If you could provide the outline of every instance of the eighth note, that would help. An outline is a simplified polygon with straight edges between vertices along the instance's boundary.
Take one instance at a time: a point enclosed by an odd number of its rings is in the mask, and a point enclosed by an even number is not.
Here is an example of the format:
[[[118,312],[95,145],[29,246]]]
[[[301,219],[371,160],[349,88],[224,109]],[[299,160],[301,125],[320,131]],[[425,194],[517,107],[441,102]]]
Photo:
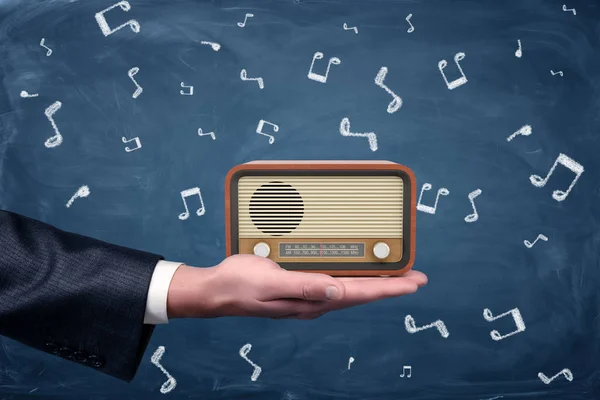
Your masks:
[[[132,141],[135,141],[137,147],[136,147],[132,149],[128,147],[125,147],[125,151],[127,152],[131,152],[136,150],[142,147],[139,137],[136,137],[127,141],[126,137],[122,137],[122,142],[124,143],[128,143]]]
[[[205,214],[205,208],[200,190],[197,186],[193,188],[181,191],[181,195],[185,208],[185,212],[180,214],[179,217],[180,220],[184,220],[188,219],[190,215],[186,199],[191,196],[199,195],[200,207],[196,212],[197,216],[201,216]]]
[[[62,135],[60,133],[54,120],[53,115],[62,107],[62,103],[59,101],[57,101],[52,104],[46,108],[45,113],[46,117],[50,122],[53,129],[55,133],[55,135],[47,139],[45,143],[45,147],[52,148],[58,146],[62,143],[63,139]]]
[[[383,66],[378,73],[375,79],[375,84],[380,87],[384,89],[387,93],[393,97],[393,100],[389,103],[387,108],[387,112],[391,114],[395,112],[402,106],[403,102],[402,98],[389,89],[384,83],[384,81],[388,71],[387,67]]]
[[[189,92],[185,92],[184,90],[180,90],[180,94],[183,95],[193,95],[194,86],[186,86],[183,81],[182,83],[181,81],[180,85],[182,88],[189,89]]]
[[[522,41],[518,40],[518,49],[516,50],[515,55],[517,58],[521,58],[522,56],[522,51],[521,42]]]
[[[250,17],[250,18],[254,17],[254,14],[248,13],[246,13],[245,18],[243,22],[238,22],[237,25],[242,28],[245,27],[247,19]]]
[[[278,132],[279,128],[279,126],[270,122],[261,119],[258,124],[256,131],[256,133],[269,137],[268,142],[269,144],[273,144],[275,140],[274,136],[261,132],[263,128],[265,123],[270,125],[273,126],[273,130],[274,132]]]
[[[347,23],[344,23],[343,25],[343,29],[346,30],[354,30],[355,34],[358,34],[358,30],[357,27],[348,27]]]
[[[90,191],[88,186],[84,185],[79,188],[66,204],[66,208],[70,208],[74,201],[78,198],[84,198],[89,196],[90,195]]]
[[[261,372],[261,367],[260,367],[250,360],[247,356],[247,355],[250,351],[252,347],[253,346],[249,343],[245,345],[244,345],[239,351],[240,356],[247,361],[250,365],[254,367],[254,370],[252,374],[251,379],[252,381],[256,381],[258,378]]]
[[[417,206],[417,210],[427,213],[431,214],[435,214],[440,195],[446,196],[449,195],[449,190],[445,188],[441,188],[438,190],[434,206],[429,206],[421,204],[422,197],[424,192],[432,189],[432,185],[429,183],[424,183],[421,190]]]
[[[256,81],[260,89],[264,89],[264,82],[262,77],[254,78],[249,78],[247,77],[247,73],[245,69],[242,69],[240,73],[240,77],[242,81]]]
[[[553,72],[555,71],[551,70],[551,74],[554,76],[557,75],[561,75],[559,76],[563,77],[563,71]]]
[[[45,41],[45,40],[43,37],[40,42],[40,46],[43,47],[48,50],[46,54],[46,56],[50,56],[52,54],[52,50],[48,47],[44,45]]]
[[[465,53],[459,52],[454,55],[454,60],[462,76],[456,79],[451,82],[448,81],[445,74],[443,70],[447,67],[447,62],[444,58],[438,63],[438,67],[440,71],[449,90],[452,90],[463,85],[467,83],[467,78],[462,69],[459,62],[465,58]]]
[[[411,378],[412,374],[412,366],[403,366],[403,371],[401,375],[398,376],[402,377],[402,378],[406,376],[407,378]],[[406,373],[408,370],[408,375],[406,375]]]
[[[490,334],[493,340],[498,341],[514,335],[521,332],[525,331],[526,327],[518,307],[496,316],[493,315],[490,309],[486,308],[483,312],[483,315],[486,321],[491,322],[501,318],[508,315],[511,315],[518,329],[508,334],[502,335],[496,330],[491,330]]]
[[[198,128],[198,135],[200,136],[204,136],[208,135],[212,137],[213,140],[217,139],[216,138],[214,132],[210,132],[204,133],[201,128]]]
[[[566,12],[570,11],[574,14],[572,15],[576,15],[576,10],[575,8],[571,9],[568,9],[566,5],[563,5],[562,10]]]
[[[405,327],[407,331],[412,334],[421,331],[435,327],[443,338],[446,338],[450,335],[443,321],[441,320],[437,320],[432,323],[425,325],[421,327],[417,327],[414,318],[410,315],[405,316]]]
[[[143,91],[142,87],[138,84],[134,78],[134,74],[135,75],[139,72],[139,68],[137,67],[133,67],[128,71],[128,75],[130,78],[134,83],[137,88],[135,92],[134,92],[132,96],[134,99],[138,97],[142,92]]]
[[[406,17],[406,21],[410,24],[410,28],[406,31],[409,33],[412,33],[415,29],[411,22],[410,21],[410,20],[412,16],[412,14],[410,14]]]
[[[530,180],[533,185],[537,187],[544,187],[558,164],[560,164],[572,171],[576,176],[566,191],[558,190],[553,191],[552,197],[557,201],[564,201],[584,171],[584,167],[574,160],[564,154],[560,153],[553,165],[544,179],[537,175],[531,175]]]
[[[532,248],[538,240],[548,241],[548,239],[545,235],[541,234],[539,234],[533,243],[529,242],[528,240],[524,240],[524,243],[527,248]]]
[[[37,97],[40,95],[38,94],[29,94],[26,90],[25,92],[24,90],[20,92],[20,97],[25,98]]]
[[[478,213],[475,206],[474,201],[475,198],[479,196],[482,192],[481,189],[476,189],[476,190],[470,193],[469,193],[468,197],[471,203],[474,213],[469,215],[465,217],[465,222],[469,223],[474,222],[478,220]]]
[[[573,375],[569,368],[565,368],[551,378],[549,378],[544,374],[542,372],[538,373],[538,376],[543,383],[548,384],[549,384],[560,375],[564,375],[564,376],[568,381],[572,381],[573,379]]]
[[[167,377],[167,381],[161,385],[160,392],[163,394],[169,393],[171,391],[175,388],[177,383],[175,379],[160,363],[161,359],[165,352],[165,346],[159,346],[152,356],[150,362],[160,369]]]
[[[516,131],[511,135],[507,138],[507,142],[508,140],[509,142],[514,139],[517,135],[527,136],[531,135],[532,131],[532,129],[531,125],[525,125],[520,128],[520,129]]]
[[[325,75],[318,74],[313,72],[313,68],[314,66],[315,60],[319,60],[324,58],[324,54],[321,52],[316,52],[313,57],[312,61],[308,75],[307,75],[309,79],[322,83],[326,83],[331,65],[338,65],[342,62],[339,58],[335,57],[331,57],[329,60],[327,69]]]

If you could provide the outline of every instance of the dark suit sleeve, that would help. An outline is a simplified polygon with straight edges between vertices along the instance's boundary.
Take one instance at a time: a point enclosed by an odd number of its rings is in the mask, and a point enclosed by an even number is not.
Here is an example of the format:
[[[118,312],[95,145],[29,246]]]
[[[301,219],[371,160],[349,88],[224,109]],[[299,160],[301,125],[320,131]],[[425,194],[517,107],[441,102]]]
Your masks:
[[[0,210],[0,334],[32,347],[96,369],[111,376],[128,381],[133,379],[155,326],[143,324],[149,284],[155,267],[161,256],[118,246],[60,230],[44,223],[9,212]]]

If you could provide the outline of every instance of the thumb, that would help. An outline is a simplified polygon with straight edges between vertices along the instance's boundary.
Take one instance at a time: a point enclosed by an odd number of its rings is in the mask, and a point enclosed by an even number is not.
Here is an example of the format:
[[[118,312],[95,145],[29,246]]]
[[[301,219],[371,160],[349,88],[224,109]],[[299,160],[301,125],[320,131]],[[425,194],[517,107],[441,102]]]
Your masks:
[[[345,287],[342,281],[325,274],[288,271],[282,268],[278,273],[273,276],[274,280],[269,287],[272,288],[268,296],[271,300],[285,298],[291,298],[315,301],[340,300],[345,294]]]

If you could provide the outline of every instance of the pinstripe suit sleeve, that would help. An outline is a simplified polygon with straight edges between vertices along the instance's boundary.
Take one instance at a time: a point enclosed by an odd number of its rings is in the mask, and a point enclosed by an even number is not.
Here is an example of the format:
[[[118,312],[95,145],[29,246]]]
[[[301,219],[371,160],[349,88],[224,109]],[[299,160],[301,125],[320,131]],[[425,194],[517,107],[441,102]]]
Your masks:
[[[153,271],[161,256],[114,245],[102,241],[63,231],[41,222],[13,213],[0,210],[0,334],[32,347],[93,368],[122,380],[132,381],[154,328],[143,323],[149,286]]]

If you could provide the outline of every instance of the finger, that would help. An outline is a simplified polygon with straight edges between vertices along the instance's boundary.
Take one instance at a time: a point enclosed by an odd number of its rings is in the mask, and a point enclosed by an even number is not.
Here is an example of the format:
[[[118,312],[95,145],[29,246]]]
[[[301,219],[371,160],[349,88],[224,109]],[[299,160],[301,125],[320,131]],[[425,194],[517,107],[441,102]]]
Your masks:
[[[333,308],[338,309],[345,308],[368,303],[392,297],[396,297],[414,293],[418,290],[418,284],[410,279],[401,278],[385,278],[369,280],[357,280],[343,281],[346,288],[346,293],[344,298],[338,301],[334,301]]]
[[[289,271],[284,269],[274,271],[264,278],[265,290],[261,300],[265,301],[285,298],[318,301],[322,301],[342,298],[344,296],[345,286],[340,280],[325,274]]]
[[[396,279],[403,278],[409,279],[415,282],[419,287],[423,286],[427,284],[428,280],[427,276],[423,273],[419,271],[412,271],[407,272],[406,274],[394,277],[351,277],[339,278],[344,283],[352,281],[375,281],[380,282],[384,280],[392,280]]]

